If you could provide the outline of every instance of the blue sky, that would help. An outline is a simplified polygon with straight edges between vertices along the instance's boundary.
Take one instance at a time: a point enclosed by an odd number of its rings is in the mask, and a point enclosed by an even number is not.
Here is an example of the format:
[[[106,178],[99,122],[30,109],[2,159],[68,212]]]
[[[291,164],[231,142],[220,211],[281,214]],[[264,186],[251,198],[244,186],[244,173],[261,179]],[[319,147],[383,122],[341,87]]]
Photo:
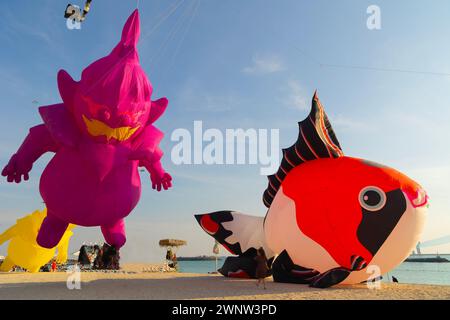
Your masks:
[[[139,47],[141,62],[154,86],[154,97],[166,96],[170,99],[169,109],[156,125],[167,134],[162,146],[166,154],[164,165],[174,178],[174,188],[168,192],[155,193],[143,175],[143,195],[140,204],[127,219],[128,241],[121,254],[128,261],[157,261],[163,255],[156,242],[161,238],[174,237],[188,240],[189,244],[180,254],[209,254],[214,243],[196,224],[192,214],[227,209],[262,215],[266,212],[260,199],[267,180],[259,174],[259,166],[191,166],[174,166],[168,156],[175,143],[170,141],[170,134],[177,128],[193,129],[193,120],[202,120],[204,128],[273,128],[280,129],[281,146],[286,147],[296,140],[298,121],[306,116],[312,94],[317,89],[346,154],[387,164],[404,172],[421,183],[430,194],[432,204],[423,240],[433,239],[450,233],[450,150],[448,146],[450,117],[450,76],[331,67],[325,65],[344,65],[450,73],[449,2],[436,0],[432,5],[424,1],[343,0],[339,1],[260,0],[230,1],[206,0],[140,0],[141,36]],[[0,71],[1,116],[0,165],[4,165],[26,135],[29,127],[40,123],[37,106],[61,102],[56,85],[56,72],[63,67],[78,81],[82,69],[95,60],[109,53],[119,39],[122,26],[136,5],[135,1],[117,1],[95,0],[81,30],[68,30],[63,15],[67,1],[17,1],[3,1],[0,16]],[[0,229],[6,228],[20,216],[43,206],[38,191],[39,176],[49,159],[48,154],[36,163],[29,182],[16,185],[0,182]],[[382,30],[371,31],[366,27],[367,7],[373,3],[381,8]],[[99,241],[102,237],[97,229],[78,228],[72,242],[74,251],[83,241]],[[450,244],[430,249],[450,252]],[[177,10],[166,19],[162,19],[174,5]],[[1,246],[0,254],[5,252],[6,246]]]

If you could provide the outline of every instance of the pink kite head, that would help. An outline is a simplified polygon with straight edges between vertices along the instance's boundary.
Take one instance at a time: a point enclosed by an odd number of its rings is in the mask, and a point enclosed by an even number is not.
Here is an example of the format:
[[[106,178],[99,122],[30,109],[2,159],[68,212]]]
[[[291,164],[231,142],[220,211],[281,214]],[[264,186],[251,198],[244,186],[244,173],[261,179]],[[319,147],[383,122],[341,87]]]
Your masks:
[[[118,142],[127,140],[137,132],[141,131],[148,123],[151,118],[150,114],[152,105],[151,98],[153,88],[139,62],[137,47],[140,31],[139,13],[136,9],[130,16],[124,26],[121,39],[109,55],[94,62],[83,70],[80,82],[74,81],[66,71],[62,70],[58,73],[58,85],[61,96],[65,104],[75,117],[78,125],[83,131],[98,141],[108,142],[113,141]]]

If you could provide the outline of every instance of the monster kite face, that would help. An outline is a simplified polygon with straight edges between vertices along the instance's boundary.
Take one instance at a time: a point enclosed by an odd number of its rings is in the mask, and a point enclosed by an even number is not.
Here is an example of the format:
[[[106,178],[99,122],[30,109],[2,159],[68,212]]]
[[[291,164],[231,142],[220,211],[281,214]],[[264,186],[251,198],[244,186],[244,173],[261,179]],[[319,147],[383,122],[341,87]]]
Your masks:
[[[77,100],[77,108],[75,112],[76,119],[78,124],[86,133],[97,141],[102,141],[109,142],[113,141],[120,142],[126,141],[132,137],[138,131],[146,126],[150,110],[151,103],[128,102],[124,102],[115,106],[109,106],[106,104],[98,103],[91,97],[81,94]]]
[[[121,40],[109,55],[96,61],[83,70],[80,82],[74,81],[67,72],[61,70],[58,75],[58,85],[63,101],[72,113],[81,131],[98,142],[118,143],[126,141],[142,130],[148,124],[151,105],[152,86],[140,65],[136,47],[140,32],[138,11],[136,10],[128,19],[124,27]]]

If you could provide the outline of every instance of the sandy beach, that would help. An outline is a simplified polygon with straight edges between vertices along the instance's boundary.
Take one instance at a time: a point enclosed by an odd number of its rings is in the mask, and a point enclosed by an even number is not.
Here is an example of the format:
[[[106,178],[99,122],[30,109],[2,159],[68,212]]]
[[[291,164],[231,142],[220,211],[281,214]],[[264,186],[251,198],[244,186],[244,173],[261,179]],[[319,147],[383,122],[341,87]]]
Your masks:
[[[123,266],[123,270],[118,273],[103,273],[81,272],[81,289],[68,290],[67,285],[68,274],[64,272],[31,274],[27,273],[0,273],[0,300],[15,299],[244,299],[304,300],[327,299],[418,299],[450,299],[450,286],[417,285],[399,284],[382,284],[381,289],[368,289],[365,285],[339,286],[325,290],[315,289],[302,285],[274,283],[271,278],[268,279],[267,290],[257,288],[253,280],[228,279],[217,275],[179,273],[159,273],[141,272],[150,265],[140,264],[128,264]]]

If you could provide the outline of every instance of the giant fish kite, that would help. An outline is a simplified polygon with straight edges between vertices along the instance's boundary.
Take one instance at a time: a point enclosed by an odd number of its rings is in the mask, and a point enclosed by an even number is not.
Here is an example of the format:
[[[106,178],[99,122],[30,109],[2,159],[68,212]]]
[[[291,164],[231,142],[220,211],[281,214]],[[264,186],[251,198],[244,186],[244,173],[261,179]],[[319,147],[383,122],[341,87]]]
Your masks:
[[[3,170],[2,175],[7,177],[7,181],[19,183],[23,177],[27,181],[34,162],[43,154],[54,151],[55,155],[45,169],[40,180],[40,192],[45,202],[48,212],[37,237],[37,241],[42,247],[51,248],[57,245],[70,223],[85,227],[100,226],[106,242],[118,249],[123,246],[126,240],[124,218],[129,215],[138,202],[141,194],[141,183],[137,167],[145,167],[150,174],[153,188],[159,190],[171,187],[171,176],[163,170],[160,160],[163,154],[158,146],[163,136],[162,132],[152,125],[164,112],[168,103],[167,98],[151,101],[152,86],[140,65],[136,45],[140,34],[139,14],[136,9],[128,19],[123,29],[121,40],[109,55],[94,62],[82,71],[81,81],[75,82],[66,71],[62,70],[58,72],[58,85],[63,103],[41,107],[39,111],[44,123],[32,128],[22,145]]]
[[[389,271],[401,263],[412,251],[420,238],[428,206],[428,196],[420,185],[398,171],[373,162],[344,156],[324,109],[315,93],[313,98],[311,112],[305,120],[299,123],[299,134],[297,142],[289,148],[283,150],[283,157],[279,170],[268,178],[269,183],[262,200],[269,209],[265,217],[254,217],[231,211],[223,211],[195,216],[203,229],[238,257],[230,257],[219,271],[225,276],[236,277],[254,277],[256,264],[253,259],[259,247],[263,247],[271,264],[274,281],[307,284],[313,287],[323,288],[342,283],[358,283],[370,280]]]
[[[0,272],[9,272],[15,265],[25,269],[29,272],[34,273],[39,271],[41,267],[50,261],[55,255],[55,248],[49,249],[39,246],[36,241],[36,238],[43,220],[46,216],[46,210],[38,210],[17,220],[16,224],[9,228],[0,235],[0,245],[9,240],[6,258],[0,266]],[[56,247],[57,251],[56,262],[61,264],[66,262],[68,257],[68,250],[70,238],[73,234],[72,230],[75,226],[70,224]]]

